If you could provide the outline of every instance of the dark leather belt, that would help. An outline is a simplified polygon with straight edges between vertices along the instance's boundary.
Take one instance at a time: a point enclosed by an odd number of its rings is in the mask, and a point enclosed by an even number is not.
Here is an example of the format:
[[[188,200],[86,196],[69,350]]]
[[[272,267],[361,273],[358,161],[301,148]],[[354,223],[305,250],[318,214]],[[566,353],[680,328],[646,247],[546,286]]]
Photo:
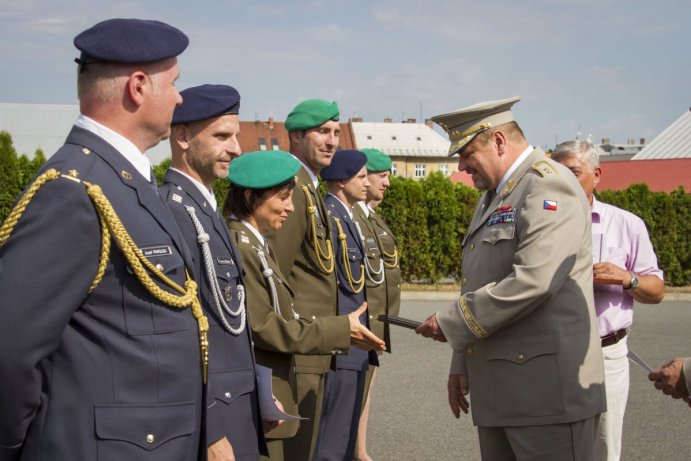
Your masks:
[[[617,343],[626,336],[628,332],[628,328],[624,328],[606,335],[601,337],[601,347],[605,347],[610,346]]]

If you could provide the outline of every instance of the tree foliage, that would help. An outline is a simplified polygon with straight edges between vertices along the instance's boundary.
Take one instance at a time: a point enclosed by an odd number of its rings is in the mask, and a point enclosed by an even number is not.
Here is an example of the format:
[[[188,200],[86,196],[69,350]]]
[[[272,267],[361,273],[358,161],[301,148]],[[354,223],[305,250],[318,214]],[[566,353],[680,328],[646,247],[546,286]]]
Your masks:
[[[0,222],[3,222],[5,218],[9,213],[15,201],[27,185],[29,184],[46,160],[42,150],[38,148],[35,152],[33,159],[29,159],[26,155],[19,156],[14,148],[11,136],[7,131],[0,131]]]
[[[398,240],[402,275],[405,280],[414,281],[427,281],[433,278],[434,273],[429,252],[429,231],[427,225],[427,205],[423,188],[421,183],[412,180],[393,177],[391,181],[391,185],[381,205],[377,209],[387,222]]]
[[[596,194],[600,201],[611,204],[636,214],[645,222],[654,249],[657,256],[659,267],[664,271],[665,281],[671,286],[683,286],[691,284],[691,220],[691,195],[681,187],[670,194],[650,191],[646,184],[633,184],[626,189],[617,191],[607,190]]]

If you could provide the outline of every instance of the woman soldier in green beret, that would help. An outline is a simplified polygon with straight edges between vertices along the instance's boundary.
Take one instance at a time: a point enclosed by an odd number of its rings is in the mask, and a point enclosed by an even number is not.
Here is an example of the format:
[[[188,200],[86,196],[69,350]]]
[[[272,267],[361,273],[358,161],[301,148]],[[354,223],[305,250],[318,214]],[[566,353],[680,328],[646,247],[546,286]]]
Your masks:
[[[229,173],[230,185],[223,212],[229,220],[231,235],[241,253],[245,272],[246,304],[249,309],[257,364],[273,369],[272,386],[275,397],[281,402],[286,413],[297,415],[297,399],[293,371],[293,354],[314,355],[335,355],[347,351],[351,344],[365,350],[384,350],[384,343],[359,322],[358,317],[366,310],[366,303],[347,316],[320,317],[312,319],[300,318],[293,308],[292,290],[281,273],[275,255],[264,237],[266,233],[280,229],[288,214],[293,211],[292,192],[295,185],[295,175],[300,167],[299,161],[285,151],[249,152],[232,161]],[[283,460],[283,439],[294,436],[297,431],[299,422],[291,419],[266,433],[271,461]]]

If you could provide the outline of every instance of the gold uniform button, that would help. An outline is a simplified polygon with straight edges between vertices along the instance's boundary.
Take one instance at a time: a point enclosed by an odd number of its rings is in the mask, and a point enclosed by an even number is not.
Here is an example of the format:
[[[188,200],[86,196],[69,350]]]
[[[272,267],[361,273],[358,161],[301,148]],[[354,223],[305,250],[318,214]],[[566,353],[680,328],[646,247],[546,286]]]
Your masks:
[[[155,439],[154,435],[150,433],[146,437],[146,442],[150,444],[154,443]]]
[[[517,360],[522,360],[526,357],[522,354],[520,354],[516,356]]]
[[[468,347],[466,350],[467,357],[468,356],[472,356],[474,352],[473,348],[472,347]]]
[[[491,241],[494,242],[496,242],[497,238],[497,236],[495,235],[491,237]]]
[[[462,284],[465,285],[467,284],[467,277],[464,277],[462,280]]]
[[[82,150],[82,151],[85,155],[89,155],[91,153],[90,149],[89,149],[85,147]]]
[[[314,314],[312,317],[313,320],[317,318],[316,317]]]
[[[469,249],[471,250],[469,251],[474,251],[475,247],[474,243],[471,243]]]
[[[226,398],[230,398],[232,394],[229,392],[225,392],[225,394],[224,394]]]
[[[374,318],[373,315],[369,315],[369,319],[373,319]]]
[[[157,265],[156,263],[156,267],[159,271],[163,271],[164,268],[163,268],[162,264],[158,263]]]

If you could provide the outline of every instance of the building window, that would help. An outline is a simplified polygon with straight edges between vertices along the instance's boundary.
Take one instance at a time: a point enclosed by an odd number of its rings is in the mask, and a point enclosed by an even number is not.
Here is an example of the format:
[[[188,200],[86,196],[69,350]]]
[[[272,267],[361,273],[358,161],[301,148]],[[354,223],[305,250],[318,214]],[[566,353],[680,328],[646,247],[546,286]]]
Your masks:
[[[416,137],[417,141],[421,141],[421,137],[417,137],[417,139]]]
[[[274,150],[280,150],[278,138],[271,138],[272,148]]]
[[[425,177],[426,165],[422,164],[416,164],[415,167],[415,177],[418,178]]]
[[[442,173],[444,176],[448,176],[449,170],[448,165],[444,164],[442,164],[438,166],[438,171]]]
[[[396,136],[392,136],[391,139],[395,141],[396,139],[397,141],[397,137]]]
[[[261,137],[258,138],[259,144],[259,148],[261,151],[265,151],[267,150],[266,139],[267,138]]]
[[[367,135],[367,140],[372,140],[372,136],[371,135]]]
[[[397,176],[397,167],[395,163],[392,163],[391,174],[391,175],[396,176]]]

